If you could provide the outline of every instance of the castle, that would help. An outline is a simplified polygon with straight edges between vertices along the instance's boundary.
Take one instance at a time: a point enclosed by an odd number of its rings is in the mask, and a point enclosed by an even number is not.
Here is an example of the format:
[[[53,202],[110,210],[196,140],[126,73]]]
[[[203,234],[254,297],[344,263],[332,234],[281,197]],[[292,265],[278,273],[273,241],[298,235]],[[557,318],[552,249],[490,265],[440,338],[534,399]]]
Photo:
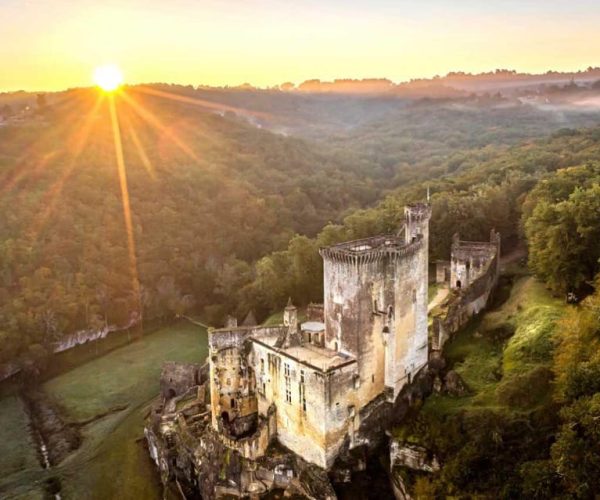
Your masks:
[[[288,301],[281,325],[257,326],[251,316],[240,326],[230,317],[225,328],[208,329],[209,356],[206,364],[165,363],[161,377],[161,400],[153,406],[145,433],[151,455],[160,472],[163,486],[173,482],[192,497],[200,493],[203,498],[258,496],[279,489],[289,496],[330,499],[337,498],[333,485],[351,481],[352,473],[364,469],[366,452],[385,441],[386,432],[407,413],[414,401],[421,400],[433,391],[451,391],[458,388],[456,372],[445,373],[440,359],[444,343],[488,304],[499,277],[500,236],[492,230],[489,242],[471,242],[453,238],[450,261],[438,262],[436,280],[450,284],[447,298],[430,310],[428,326],[428,257],[430,205],[417,204],[405,207],[403,224],[397,233],[338,244],[320,250],[324,266],[324,303],[309,305],[306,321],[300,323],[297,309]],[[403,448],[401,443],[389,443],[393,463],[415,451]]]
[[[304,459],[323,468],[331,467],[345,441],[351,447],[361,441],[357,433],[366,408],[379,398],[393,402],[403,387],[426,365],[428,358],[427,289],[428,283],[428,231],[430,207],[424,203],[405,207],[404,225],[397,234],[375,237],[338,244],[320,250],[324,265],[324,300],[322,313],[299,325],[296,307],[289,303],[285,310],[282,324],[273,326],[230,326],[209,331],[209,374],[212,427],[245,457],[253,459],[260,455],[273,438]],[[250,446],[245,438],[252,435],[257,437]]]

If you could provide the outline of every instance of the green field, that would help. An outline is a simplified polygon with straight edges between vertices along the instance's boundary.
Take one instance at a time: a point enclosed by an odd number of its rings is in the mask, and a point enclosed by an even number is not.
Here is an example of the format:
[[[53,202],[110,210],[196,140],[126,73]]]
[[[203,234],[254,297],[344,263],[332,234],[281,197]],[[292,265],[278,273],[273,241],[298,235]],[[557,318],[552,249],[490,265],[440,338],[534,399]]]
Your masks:
[[[161,498],[162,494],[152,463],[146,451],[143,439],[143,422],[151,401],[158,394],[161,366],[164,361],[203,362],[207,354],[207,332],[196,325],[182,323],[163,329],[52,379],[43,386],[44,390],[64,408],[66,418],[73,422],[80,422],[92,418],[116,406],[126,406],[125,410],[117,411],[82,427],[83,445],[52,470],[44,471],[38,465],[35,453],[23,424],[22,413],[15,398],[3,398],[0,408],[0,424],[14,431],[0,445],[2,471],[9,470],[0,480],[0,498],[33,498],[46,477],[57,476],[62,481],[62,498],[108,499]]]
[[[3,437],[0,441],[0,469],[4,475],[9,475],[14,472],[26,469],[35,469],[40,468],[36,454],[35,448],[28,431],[26,414],[21,401],[15,396],[8,396],[2,399],[0,409],[0,427]]]

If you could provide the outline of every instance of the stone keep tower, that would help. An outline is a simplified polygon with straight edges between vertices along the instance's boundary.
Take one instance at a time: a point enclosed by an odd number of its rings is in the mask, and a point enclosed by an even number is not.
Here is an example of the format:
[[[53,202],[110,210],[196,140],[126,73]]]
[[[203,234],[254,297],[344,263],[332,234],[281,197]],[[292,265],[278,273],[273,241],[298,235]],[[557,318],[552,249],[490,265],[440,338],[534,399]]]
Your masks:
[[[381,236],[339,244],[320,250],[324,261],[324,295],[325,347],[356,357],[359,367],[359,377],[355,385],[361,401],[366,404],[384,391],[391,400],[395,398],[401,389],[427,361],[427,343],[428,225],[431,211],[428,204],[419,204],[406,207],[404,225],[397,235]]]

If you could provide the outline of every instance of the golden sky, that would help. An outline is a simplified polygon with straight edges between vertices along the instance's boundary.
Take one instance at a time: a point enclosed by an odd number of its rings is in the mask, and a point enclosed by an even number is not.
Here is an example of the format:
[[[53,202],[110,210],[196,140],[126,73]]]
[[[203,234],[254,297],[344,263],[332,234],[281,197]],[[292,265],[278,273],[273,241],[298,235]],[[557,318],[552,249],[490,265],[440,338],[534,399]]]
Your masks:
[[[475,72],[504,68],[533,72],[582,69],[600,64],[600,2],[585,0],[480,0],[299,0],[292,2],[267,0],[0,0],[0,90],[55,90],[92,84],[91,76],[96,66],[112,62],[121,68],[128,83],[168,82],[189,84],[234,85],[248,82],[258,86],[268,86],[290,81],[298,83],[308,78],[385,77],[398,81],[461,70]]]

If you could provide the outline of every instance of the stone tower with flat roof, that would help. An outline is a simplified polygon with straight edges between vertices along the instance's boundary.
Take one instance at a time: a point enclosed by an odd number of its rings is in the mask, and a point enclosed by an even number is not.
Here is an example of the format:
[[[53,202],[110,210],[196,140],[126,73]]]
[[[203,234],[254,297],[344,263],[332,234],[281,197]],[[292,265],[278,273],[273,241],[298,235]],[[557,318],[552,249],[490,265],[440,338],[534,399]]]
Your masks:
[[[427,361],[427,312],[428,246],[430,207],[426,204],[417,204],[406,207],[404,225],[397,234],[376,237],[344,243],[320,250],[324,260],[324,293],[325,347],[355,356],[359,364],[360,379],[358,383],[362,401],[369,401],[384,391],[390,399],[394,399],[401,389]]]

